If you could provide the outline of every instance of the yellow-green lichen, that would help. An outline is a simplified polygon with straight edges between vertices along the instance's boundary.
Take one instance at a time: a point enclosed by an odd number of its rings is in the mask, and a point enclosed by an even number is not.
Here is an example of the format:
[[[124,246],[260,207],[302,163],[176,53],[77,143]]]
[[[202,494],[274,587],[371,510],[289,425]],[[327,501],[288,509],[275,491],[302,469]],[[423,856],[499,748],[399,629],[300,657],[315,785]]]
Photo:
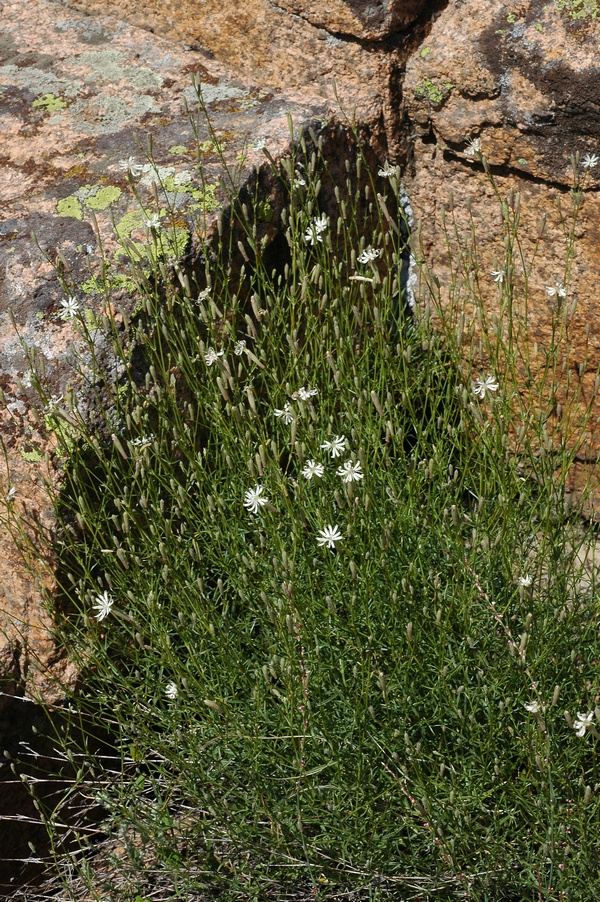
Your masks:
[[[162,233],[163,243],[163,247],[160,249],[159,254],[170,258],[179,258],[183,256],[188,248],[191,235],[189,230],[184,227],[177,227],[166,230]]]
[[[187,146],[181,145],[173,145],[168,149],[168,153],[175,155],[184,154],[188,152]]]
[[[165,177],[162,186],[165,192],[176,194],[179,193],[191,193],[191,188],[190,184],[191,176],[189,173],[179,173],[176,175],[169,175]]]
[[[87,208],[96,211],[102,211],[106,209],[120,198],[122,192],[117,186],[84,186],[84,190],[92,188],[94,190],[85,198],[84,202]]]
[[[126,290],[128,292],[133,293],[138,287],[134,280],[124,274],[108,275],[104,279],[99,276],[93,276],[84,282],[80,287],[81,291],[86,295],[99,294],[106,292]],[[93,311],[86,309],[85,313],[87,318],[88,313],[93,315]]]
[[[221,154],[225,146],[225,142],[222,138],[214,139],[211,138],[201,143],[198,148],[199,152],[204,155],[217,154]]]
[[[84,215],[83,205],[88,209],[95,211],[104,211],[121,197],[121,189],[115,186],[85,185],[74,193],[58,201],[56,207],[58,215],[82,220]]]
[[[93,276],[86,280],[79,286],[81,291],[87,296],[97,293],[100,293],[102,290],[102,283],[101,279],[97,276]]]
[[[56,211],[59,216],[74,218],[78,220],[83,220],[83,211],[81,203],[75,195],[70,195],[70,196],[63,198],[57,202]]]
[[[30,463],[35,463],[43,461],[43,455],[38,449],[34,449],[30,451],[27,451],[23,449],[20,449],[20,454],[23,460]]]
[[[421,49],[420,54],[421,59],[425,59],[430,55],[431,51],[431,47],[427,46]]]
[[[130,237],[133,231],[143,227],[146,216],[141,209],[135,209],[125,214],[120,218],[115,227],[116,234],[120,241]]]
[[[144,228],[147,214],[140,210],[133,210],[123,216],[115,226],[116,234],[123,248],[115,254],[115,264],[124,257],[137,257],[138,261],[145,258],[155,263],[159,259],[169,259],[182,256],[187,249],[191,237],[189,229],[185,226],[184,221],[178,222],[175,226],[164,224],[161,228],[156,230],[156,239],[150,242],[132,241],[131,236],[136,230]],[[158,211],[158,216],[162,221],[168,214],[165,209]],[[116,287],[115,280],[120,277],[115,277],[111,282],[111,287]],[[124,282],[118,287],[129,288]]]
[[[261,200],[256,206],[256,217],[261,222],[267,223],[271,221],[274,214],[274,210],[272,204],[267,200]]]
[[[432,105],[437,106],[442,105],[447,99],[454,86],[451,82],[442,82],[437,84],[433,82],[428,78],[423,78],[414,91],[415,98],[420,99],[427,99]]]
[[[596,20],[600,11],[600,7],[597,0],[555,0],[556,6],[559,11],[566,11],[572,20]]]
[[[216,196],[216,190],[218,186],[215,183],[210,185],[206,185],[201,189],[193,189],[189,192],[196,202],[189,207],[190,212],[200,210],[204,213],[214,212],[219,206],[219,202]]]
[[[67,104],[62,98],[51,93],[47,93],[33,101],[32,106],[33,108],[40,109],[50,113],[59,111],[66,108]]]
[[[75,446],[78,437],[77,432],[73,427],[58,417],[46,415],[44,421],[47,430],[54,433],[58,440],[60,447],[70,456]],[[37,452],[30,452],[28,457],[25,456],[26,452],[21,451],[21,456],[26,460],[33,462],[33,460],[42,461],[42,456]],[[40,455],[35,458],[30,457],[34,454]]]

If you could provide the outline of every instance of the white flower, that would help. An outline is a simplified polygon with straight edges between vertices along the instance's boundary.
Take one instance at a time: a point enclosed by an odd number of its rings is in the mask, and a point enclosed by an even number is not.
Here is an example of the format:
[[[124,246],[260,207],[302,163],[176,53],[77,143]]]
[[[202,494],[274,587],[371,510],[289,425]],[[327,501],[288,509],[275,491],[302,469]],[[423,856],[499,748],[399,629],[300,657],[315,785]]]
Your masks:
[[[498,390],[499,386],[493,375],[489,375],[483,379],[479,377],[473,385],[473,392],[475,395],[483,400],[487,391],[494,392]]]
[[[95,603],[93,607],[95,611],[95,616],[98,621],[101,621],[107,617],[111,612],[114,602],[113,597],[106,591],[95,597]]]
[[[274,415],[278,418],[282,418],[285,425],[289,425],[294,420],[294,416],[291,410],[289,402],[285,404],[283,409],[274,409]]]
[[[258,485],[253,489],[248,490],[245,494],[244,506],[252,513],[257,513],[260,506],[263,506],[267,504],[269,499],[263,496],[264,487]]]
[[[393,166],[386,161],[386,162],[383,168],[379,169],[378,174],[381,177],[386,177],[388,178],[394,176],[396,173],[396,167]]]
[[[218,352],[211,348],[206,352],[204,356],[207,366],[211,366],[217,361],[219,357],[223,356],[224,352],[223,350],[219,351]]]
[[[351,461],[346,461],[342,466],[338,468],[337,473],[338,476],[342,477],[343,481],[347,483],[360,480],[363,478],[364,474],[361,469],[361,465],[360,461],[353,462]]]
[[[324,473],[324,468],[323,464],[317,462],[311,459],[307,461],[305,466],[301,471],[303,476],[308,480],[312,479],[314,477],[322,477]]]
[[[315,388],[311,389],[307,389],[303,386],[293,393],[292,397],[296,400],[296,398],[302,401],[307,401],[312,397],[318,395],[318,389]]]
[[[574,728],[578,737],[583,738],[587,729],[591,729],[593,724],[594,712],[592,712],[585,714],[578,712],[577,717],[573,724],[573,728]]]
[[[477,154],[481,153],[481,140],[478,136],[477,138],[469,139],[467,147],[464,152],[466,156],[474,156]]]
[[[80,312],[80,304],[74,296],[69,296],[66,298],[61,300],[60,303],[63,309],[60,314],[60,319],[66,320],[75,316]]]
[[[329,452],[332,458],[338,458],[346,448],[346,441],[345,436],[336,436],[330,441],[326,441],[320,445],[321,449]]]
[[[236,356],[240,356],[246,348],[246,340],[241,340],[236,343],[234,349],[234,353]]]
[[[562,280],[556,280],[555,285],[553,286],[549,286],[546,288],[546,292],[549,297],[553,297],[556,296],[562,298],[566,298],[567,292],[563,285]]]
[[[328,220],[326,214],[323,214],[319,217],[314,218],[311,224],[307,229],[304,236],[306,243],[313,245],[318,242],[322,242],[322,233],[328,228]]]
[[[158,214],[153,214],[153,215],[145,219],[144,224],[146,228],[152,230],[152,229],[156,230],[160,229],[161,225],[161,220]]]
[[[520,586],[525,587],[529,587],[532,585],[533,579],[531,575],[527,574],[527,575],[520,576],[518,581]]]
[[[141,175],[143,171],[144,166],[135,162],[135,158],[131,156],[126,160],[120,161],[119,165],[120,169],[129,171],[133,177],[137,177]]]
[[[56,411],[63,400],[63,395],[53,395],[44,405],[45,412],[49,415],[53,415]]]
[[[326,546],[330,548],[335,548],[335,543],[341,540],[342,536],[338,526],[334,526],[328,525],[317,534],[317,543],[321,546]]]
[[[177,698],[178,694],[178,688],[175,682],[172,681],[167,684],[164,691],[168,699],[173,700]]]
[[[358,262],[365,264],[372,262],[378,258],[382,253],[381,249],[374,249],[371,247],[367,247],[369,248],[365,248],[357,258]]]
[[[536,700],[524,705],[525,709],[529,712],[535,715],[541,712],[543,708],[537,700]]]
[[[306,187],[306,182],[297,171],[296,171],[295,176],[292,180],[292,187],[296,188],[301,187]]]
[[[493,270],[489,272],[493,277],[496,283],[502,284],[505,278],[505,270]]]
[[[155,441],[156,437],[154,434],[150,434],[147,436],[142,436],[138,437],[131,442],[132,446],[137,447],[144,447],[150,444]]]
[[[257,151],[265,149],[267,144],[266,138],[260,137],[253,143],[253,149]]]
[[[211,291],[210,287],[206,287],[205,289],[201,290],[198,294],[197,301],[201,301],[206,300],[209,296]]]
[[[596,167],[600,161],[600,157],[594,154],[587,153],[584,157],[581,164],[584,169],[592,169]]]
[[[8,491],[6,494],[5,499],[7,504],[10,504],[14,499],[16,495],[16,489],[13,485]]]

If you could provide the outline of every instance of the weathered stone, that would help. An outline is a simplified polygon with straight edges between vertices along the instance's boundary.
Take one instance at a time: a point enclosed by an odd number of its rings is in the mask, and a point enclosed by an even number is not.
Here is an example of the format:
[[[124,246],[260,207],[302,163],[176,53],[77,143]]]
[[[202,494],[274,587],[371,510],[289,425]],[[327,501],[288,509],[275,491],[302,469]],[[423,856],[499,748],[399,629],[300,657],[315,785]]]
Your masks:
[[[266,0],[250,0],[242,5],[218,0],[79,0],[60,0],[64,5],[99,16],[111,15],[196,50],[205,58],[218,60],[243,80],[254,80],[266,91],[283,91],[291,99],[299,89],[306,96],[326,102],[333,111],[339,112],[339,100],[349,116],[356,110],[360,120],[365,121],[381,113],[381,104],[386,95],[390,68],[397,54],[385,46],[363,46],[356,41],[340,39],[334,32],[315,25]]]
[[[593,18],[573,18],[569,4],[526,2],[500,7],[492,0],[471,0],[449,4],[436,21],[424,44],[408,61],[401,102],[403,114],[411,124],[414,137],[412,164],[404,180],[420,230],[425,259],[440,281],[442,298],[448,298],[458,261],[459,243],[465,250],[472,245],[471,228],[477,232],[477,261],[461,258],[465,271],[478,272],[477,284],[489,317],[499,308],[499,286],[490,274],[506,266],[505,233],[498,200],[471,141],[479,142],[502,199],[518,191],[520,203],[519,236],[525,260],[535,259],[527,289],[528,323],[527,337],[532,354],[537,346],[539,367],[553,340],[553,324],[564,314],[569,319],[567,372],[562,374],[556,401],[563,401],[568,372],[573,395],[583,386],[583,401],[593,400],[595,373],[600,363],[600,330],[595,289],[600,273],[600,203],[598,192],[600,169],[582,166],[585,155],[600,152],[600,114],[597,95],[599,72],[596,52],[600,35],[600,22]],[[596,400],[586,428],[586,441],[580,455],[591,462],[597,460],[599,436],[597,425],[600,408]],[[574,256],[569,265],[571,189],[576,185],[585,192],[574,232]],[[517,312],[524,313],[525,300],[522,266],[518,257],[513,261]],[[572,440],[584,426],[581,411],[571,420]],[[563,280],[567,287],[567,299],[547,293]],[[539,238],[541,221],[546,221],[543,237]],[[574,173],[572,155],[580,156]]]
[[[277,5],[305,19],[312,24],[334,34],[351,35],[362,40],[379,40],[397,32],[403,31],[416,20],[428,0],[350,0],[333,0],[325,4],[316,0],[278,0]]]
[[[492,0],[469,0],[463,3],[451,3],[434,24],[426,42],[407,64],[403,98],[408,114],[422,132],[431,128],[439,144],[464,160],[468,140],[480,136],[489,165],[507,167],[516,174],[570,187],[572,183],[571,154],[597,151],[600,131],[597,84],[599,70],[596,55],[600,24],[595,18],[571,19],[567,4],[540,4],[536,0],[500,7]],[[592,174],[587,187],[596,187],[599,179]]]

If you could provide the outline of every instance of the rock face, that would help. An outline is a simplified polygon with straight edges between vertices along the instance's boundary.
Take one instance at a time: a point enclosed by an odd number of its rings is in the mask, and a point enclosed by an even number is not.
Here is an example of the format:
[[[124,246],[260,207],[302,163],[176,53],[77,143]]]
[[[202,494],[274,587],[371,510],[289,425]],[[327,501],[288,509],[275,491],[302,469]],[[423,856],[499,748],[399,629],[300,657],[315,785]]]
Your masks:
[[[577,151],[582,155],[597,150],[599,129],[597,44],[600,26],[595,16],[573,18],[572,4],[528,2],[501,7],[492,0],[471,0],[450,4],[433,26],[426,42],[408,64],[404,92],[407,112],[422,132],[431,130],[450,152],[463,156],[467,139],[480,137],[491,166],[503,166],[527,178],[568,186],[572,184],[571,155]],[[587,187],[595,187],[598,179],[592,178]]]
[[[595,289],[600,273],[600,125],[598,47],[600,23],[591,7],[575,1],[542,4],[536,0],[500,6],[492,0],[468,0],[447,5],[418,51],[408,60],[401,100],[402,116],[411,123],[414,138],[412,164],[406,174],[406,188],[419,225],[425,258],[440,280],[442,297],[449,298],[452,262],[456,266],[461,243],[465,268],[473,273],[476,265],[468,259],[472,225],[477,233],[477,281],[489,315],[499,310],[503,288],[490,272],[504,270],[514,284],[517,312],[524,316],[525,298],[528,306],[526,336],[541,368],[545,353],[552,348],[557,323],[565,324],[569,349],[556,400],[565,406],[566,381],[593,409],[586,425],[588,440],[580,452],[581,462],[596,462],[598,451],[597,419],[600,412],[593,383],[600,360],[600,326]],[[498,199],[477,151],[479,147],[489,164],[500,198],[509,198],[511,191],[519,193],[519,235],[525,261],[536,260],[529,271],[526,291],[522,260],[507,260],[506,231]],[[583,192],[574,221],[572,188]],[[575,432],[584,427],[581,412],[573,417]]]
[[[326,4],[313,0],[279,0],[278,6],[303,18],[312,24],[334,34],[351,35],[362,40],[378,40],[405,29],[415,21],[426,4],[426,0],[375,0],[371,2],[363,0],[334,0]]]
[[[218,60],[241,79],[255,80],[265,91],[284,91],[288,97],[301,88],[304,94],[328,102],[332,109],[339,109],[332,85],[335,78],[339,97],[349,115],[357,108],[360,120],[372,119],[381,114],[381,100],[385,97],[390,69],[396,58],[385,46],[363,46],[356,40],[345,40],[326,24],[331,8],[333,22],[340,11],[369,7],[366,3],[347,4],[340,1],[322,6],[328,11],[319,24],[267,0],[249,0],[244,5],[217,0],[100,0],[60,0],[65,6],[98,16],[109,15],[165,37],[210,58]],[[348,12],[347,18],[358,26],[361,19]],[[423,5],[423,0],[408,0],[412,3]]]

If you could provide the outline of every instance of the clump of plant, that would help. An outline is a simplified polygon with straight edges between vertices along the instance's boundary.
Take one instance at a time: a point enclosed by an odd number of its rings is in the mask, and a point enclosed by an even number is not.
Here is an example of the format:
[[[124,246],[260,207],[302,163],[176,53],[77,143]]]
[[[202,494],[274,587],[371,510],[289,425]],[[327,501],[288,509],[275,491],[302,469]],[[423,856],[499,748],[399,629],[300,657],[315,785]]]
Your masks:
[[[55,633],[81,675],[68,707],[73,725],[110,730],[117,760],[82,749],[76,790],[101,809],[106,846],[82,839],[82,853],[60,855],[61,806],[45,813],[65,874],[77,864],[90,898],[240,899],[329,898],[584,900],[598,880],[598,597],[594,574],[581,566],[585,534],[564,503],[564,478],[574,447],[545,440],[552,412],[522,420],[518,331],[492,330],[477,312],[477,292],[458,293],[460,310],[435,319],[436,288],[416,299],[405,292],[409,249],[397,168],[368,173],[359,150],[344,179],[333,178],[323,145],[306,137],[276,171],[287,194],[278,259],[257,238],[252,204],[234,205],[244,237],[239,249],[226,222],[195,279],[179,267],[166,282],[138,272],[139,312],[132,319],[73,317],[92,350],[100,330],[109,331],[115,367],[97,367],[89,390],[98,394],[94,429],[73,404],[53,414],[68,422],[64,484],[53,500],[59,524]],[[522,297],[508,278],[501,290],[513,320]],[[73,754],[76,734],[67,724],[61,742]],[[504,217],[514,249],[512,204]],[[237,251],[246,261],[238,273],[230,265]],[[465,311],[473,313],[473,331],[464,328]],[[555,378],[551,366],[531,378]]]

